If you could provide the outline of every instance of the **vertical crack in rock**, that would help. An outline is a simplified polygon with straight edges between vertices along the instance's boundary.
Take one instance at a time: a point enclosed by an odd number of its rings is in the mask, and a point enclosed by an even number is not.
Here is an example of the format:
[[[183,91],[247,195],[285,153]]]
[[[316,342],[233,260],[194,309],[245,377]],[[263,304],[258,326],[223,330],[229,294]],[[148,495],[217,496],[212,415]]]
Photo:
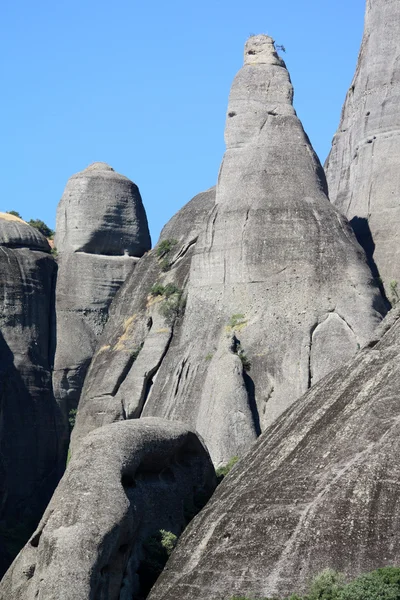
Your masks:
[[[171,343],[173,338],[173,329],[172,331],[164,351],[159,361],[155,367],[149,371],[145,379],[143,390],[143,394],[141,398],[139,411],[137,417],[138,419],[142,414],[145,406],[148,399],[149,398],[154,381],[157,374],[158,373],[163,361],[167,354]]]

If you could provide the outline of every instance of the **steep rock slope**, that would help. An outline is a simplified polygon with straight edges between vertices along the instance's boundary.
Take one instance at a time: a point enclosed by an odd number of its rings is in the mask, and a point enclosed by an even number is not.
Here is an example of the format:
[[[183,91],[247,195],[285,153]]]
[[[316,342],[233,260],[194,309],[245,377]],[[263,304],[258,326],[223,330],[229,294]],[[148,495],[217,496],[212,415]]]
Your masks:
[[[61,433],[57,407],[52,393],[51,374],[54,351],[54,291],[57,266],[51,255],[48,242],[38,231],[12,215],[0,213],[0,461],[0,538],[10,558],[19,550],[41,517],[61,474],[59,444]]]
[[[291,407],[265,432],[257,443],[222,483],[209,503],[183,535],[164,572],[150,595],[150,600],[205,600],[211,598],[221,600],[243,595],[254,598],[286,595],[304,589],[312,576],[329,567],[353,576],[386,565],[398,565],[400,561],[399,487],[400,483],[400,366],[398,358],[400,350],[400,310],[389,317],[375,339],[347,364],[325,377]]]
[[[400,286],[400,246],[398,232],[398,224],[400,220],[400,74],[400,6],[397,0],[367,0],[364,35],[354,78],[346,98],[338,131],[333,140],[332,149],[326,164],[326,168],[330,199],[351,222],[375,269],[376,276],[380,275],[390,300],[398,301],[397,281]]]
[[[57,346],[54,376],[54,389],[56,397],[66,417],[71,409],[76,409],[86,372],[92,356],[96,342],[103,329],[108,317],[108,308],[117,291],[138,260],[151,246],[146,215],[138,188],[132,181],[116,172],[104,163],[95,163],[70,178],[58,207],[55,243],[59,256],[59,268],[57,284]]]
[[[180,335],[185,291],[192,257],[198,236],[215,202],[215,189],[213,188],[196,196],[175,215],[163,229],[157,247],[143,257],[120,290],[111,307],[109,320],[99,343],[87,376],[72,437],[72,448],[76,447],[80,439],[91,430],[114,421],[140,417],[147,399],[152,392],[154,381],[158,376],[158,371],[170,349],[174,348]],[[174,286],[178,292],[167,298],[162,294],[152,295],[153,286],[157,286],[160,291],[169,284]],[[170,307],[170,313],[165,318],[163,312]]]
[[[137,383],[146,380],[149,338],[145,338],[135,322],[136,312],[131,309],[131,321],[113,320],[106,336],[102,340],[104,354],[95,369],[96,383],[89,377],[75,441],[80,433],[109,420],[146,416],[156,416],[184,421],[194,426],[204,438],[216,464],[223,463],[247,450],[261,431],[313,383],[354,354],[372,333],[384,309],[379,291],[372,283],[370,270],[349,226],[327,199],[324,174],[292,105],[293,89],[284,63],[277,55],[271,38],[262,35],[249,38],[245,50],[245,64],[234,80],[229,102],[225,136],[227,147],[219,175],[215,206],[207,216],[194,245],[187,289],[186,311],[178,326],[171,329],[160,323],[155,331],[159,348],[164,331],[163,352],[158,351],[157,375],[137,400]],[[136,353],[132,369],[126,356],[121,369],[121,348],[115,335],[131,340],[131,351]],[[180,246],[176,245],[170,252],[172,263],[179,260]],[[98,380],[100,370],[106,374],[108,388],[102,388]],[[117,300],[116,315],[128,297],[125,292]]]
[[[146,548],[153,535],[152,549],[161,530],[179,536],[189,516],[193,516],[212,494],[216,484],[215,473],[207,451],[195,432],[180,423],[172,423],[156,419],[141,419],[107,426],[88,435],[74,456],[37,530],[20,554],[0,584],[0,598],[6,600],[30,600],[38,597],[42,600],[133,600],[143,595]],[[157,561],[157,553],[147,558]]]

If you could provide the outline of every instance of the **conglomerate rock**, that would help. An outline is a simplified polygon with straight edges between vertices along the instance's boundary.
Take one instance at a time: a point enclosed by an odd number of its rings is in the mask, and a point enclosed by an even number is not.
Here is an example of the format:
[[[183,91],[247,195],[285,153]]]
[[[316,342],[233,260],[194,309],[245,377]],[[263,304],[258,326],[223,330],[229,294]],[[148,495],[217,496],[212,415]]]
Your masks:
[[[233,455],[242,455],[269,424],[321,377],[350,358],[372,333],[385,309],[379,290],[374,283],[364,255],[347,222],[328,201],[323,170],[296,115],[292,103],[293,91],[287,69],[276,53],[272,39],[265,35],[250,37],[245,47],[245,64],[234,80],[229,102],[225,136],[227,148],[219,174],[215,204],[202,213],[202,221],[193,228],[189,218],[187,235],[173,233],[182,213],[166,228],[156,249],[140,263],[114,303],[111,316],[86,382],[73,443],[84,433],[107,422],[143,416],[156,416],[188,422],[203,436],[215,464],[227,463]],[[152,291],[153,284],[175,283],[181,295],[175,293],[175,311],[169,310],[173,301]],[[203,196],[190,203],[186,215],[195,205],[202,206]],[[168,272],[161,276],[159,266]]]
[[[42,234],[18,218],[6,213],[0,213],[0,459],[0,529],[2,566],[13,557],[26,540],[42,515],[62,473],[60,462],[61,423],[52,390],[51,374],[55,346],[54,295],[57,266],[50,253],[49,244]]]
[[[149,600],[228,600],[236,595],[250,598],[281,597],[304,590],[312,577],[327,568],[333,568],[352,577],[379,567],[400,564],[400,531],[399,508],[400,466],[400,369],[400,309],[395,309],[372,341],[349,362],[320,381],[265,431],[257,443],[224,480],[211,500],[182,536],[164,572],[150,595]]]
[[[360,242],[365,248],[376,277],[382,279],[388,298],[392,301],[398,301],[400,292],[400,245],[398,227],[400,216],[400,45],[399,41],[400,5],[397,0],[368,0],[366,6],[365,29],[355,75],[347,95],[343,109],[339,128],[333,140],[332,148],[326,164],[326,168],[330,199],[343,214],[349,219]]]
[[[57,347],[53,382],[55,395],[66,419],[71,410],[76,409],[84,379],[98,338],[108,318],[108,308],[117,291],[138,260],[151,246],[146,216],[139,191],[136,185],[104,163],[95,163],[70,178],[58,207],[55,243],[59,256],[59,268],[57,284]]]
[[[145,546],[153,538],[153,546],[161,530],[178,536],[188,521],[213,493],[216,483],[215,472],[206,449],[196,433],[183,424],[154,419],[142,419],[113,424],[94,431],[86,437],[81,446],[72,456],[70,463],[35,533],[15,561],[0,584],[0,600],[136,600],[143,592]],[[157,555],[151,555],[149,559],[156,560]]]

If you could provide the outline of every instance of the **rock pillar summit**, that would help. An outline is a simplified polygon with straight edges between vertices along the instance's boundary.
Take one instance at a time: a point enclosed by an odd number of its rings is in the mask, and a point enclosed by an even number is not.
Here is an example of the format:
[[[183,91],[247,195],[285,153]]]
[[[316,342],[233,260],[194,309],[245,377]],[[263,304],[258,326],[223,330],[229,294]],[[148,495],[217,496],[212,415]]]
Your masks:
[[[399,36],[400,6],[398,0],[368,0],[366,10],[364,34],[355,75],[346,98],[338,131],[334,137],[331,151],[326,164],[326,168],[330,199],[341,212],[349,219],[358,238],[365,248],[376,275],[381,278],[390,301],[398,301],[400,290],[400,240],[398,232],[400,217],[400,52]]]
[[[373,285],[365,257],[348,224],[328,200],[324,173],[293,107],[293,88],[284,61],[278,56],[272,38],[258,34],[246,42],[244,65],[235,78],[230,94],[225,132],[226,150],[219,173],[215,206],[196,245],[189,278],[187,303],[180,346],[168,368],[178,375],[170,389],[161,371],[143,414],[194,420],[196,428],[204,438],[216,463],[239,453],[250,444],[254,433],[270,424],[312,384],[351,357],[368,338],[381,318],[379,310],[383,309],[378,289]]]
[[[55,395],[63,410],[65,416],[77,407],[81,389],[96,342],[108,318],[108,308],[117,291],[138,260],[151,246],[146,215],[137,186],[126,177],[117,173],[106,163],[95,163],[70,178],[58,207],[57,215],[55,245],[59,254],[59,272],[57,284],[57,349],[55,361],[54,382]]]

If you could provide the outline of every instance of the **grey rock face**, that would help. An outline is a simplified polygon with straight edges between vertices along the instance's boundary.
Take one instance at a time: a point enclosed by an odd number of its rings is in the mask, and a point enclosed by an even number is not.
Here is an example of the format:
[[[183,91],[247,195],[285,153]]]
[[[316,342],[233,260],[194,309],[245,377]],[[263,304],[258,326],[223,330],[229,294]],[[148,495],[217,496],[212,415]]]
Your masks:
[[[200,498],[204,504],[215,488],[215,473],[207,451],[195,432],[180,423],[171,423],[157,419],[142,419],[121,423],[116,423],[93,432],[86,438],[72,459],[37,530],[13,564],[0,585],[0,598],[10,600],[32,600],[39,597],[43,600],[129,600],[139,597],[141,582],[141,565],[145,541],[162,529],[179,535],[186,523],[188,511],[192,512]]]
[[[400,347],[400,311],[396,312],[370,343],[350,362],[321,380],[274,423],[220,485],[212,499],[183,535],[167,566],[150,595],[149,600],[205,600],[210,598],[229,599],[236,595],[256,598],[277,596],[281,597],[304,590],[311,578],[329,566],[352,577],[379,567],[400,564],[399,514],[400,441],[400,368],[398,358]],[[387,326],[394,322],[388,332]]]
[[[136,257],[142,256],[151,246],[146,215],[138,187],[126,177],[117,173],[108,164],[96,162],[70,178],[58,207],[55,245],[60,253],[68,251],[95,254],[121,256],[125,254]]]
[[[47,253],[50,251],[50,247],[46,239],[37,229],[32,227],[21,219],[8,213],[0,213],[0,238],[2,246],[10,248],[27,248],[34,250],[42,251]]]
[[[400,282],[400,248],[398,232],[398,224],[400,220],[400,203],[399,199],[400,177],[399,163],[400,159],[400,49],[399,40],[400,6],[396,0],[368,0],[366,4],[365,30],[355,75],[346,98],[338,131],[333,140],[332,149],[326,164],[326,168],[330,199],[351,222],[359,240],[365,248],[374,267],[376,276],[381,276],[388,298],[398,300],[391,287],[391,282]]]
[[[160,316],[163,306],[150,298],[151,312],[142,312],[152,319],[151,337],[146,336],[144,319],[137,321],[137,309],[131,300],[129,317],[120,305],[130,297],[121,293],[107,334],[102,340],[103,353],[90,375],[75,437],[104,422],[141,416],[156,416],[188,422],[204,437],[215,464],[227,463],[233,455],[242,455],[264,429],[313,383],[352,356],[374,331],[384,308],[378,288],[374,285],[365,258],[347,222],[328,201],[324,173],[292,106],[293,89],[284,63],[276,54],[272,38],[254,35],[245,46],[245,65],[235,78],[230,95],[225,135],[227,148],[219,174],[215,204],[198,230],[186,286],[175,272],[189,242],[175,244],[168,256],[173,266],[164,282],[172,281],[185,288],[187,300],[184,316],[174,321],[172,329]],[[147,357],[157,344],[156,378],[149,374]],[[149,270],[144,290],[147,295],[159,276]],[[122,362],[117,336],[130,340]],[[129,365],[129,355],[140,350],[137,358]],[[141,309],[146,308],[146,300],[141,296]],[[108,383],[103,387],[99,380],[102,376]]]
[[[54,376],[54,388],[56,397],[66,418],[70,410],[76,408],[87,369],[93,354],[94,348],[108,318],[108,308],[117,291],[144,252],[150,249],[151,245],[146,216],[137,186],[127,178],[117,173],[105,163],[96,163],[70,178],[58,207],[55,244],[59,253],[59,271],[57,285],[57,347]]]
[[[141,259],[122,287],[111,307],[109,320],[99,342],[87,376],[72,437],[72,449],[77,446],[80,439],[93,429],[115,421],[142,416],[143,409],[158,380],[160,369],[179,339],[182,317],[167,321],[160,311],[169,302],[178,298],[176,293],[168,300],[163,296],[152,296],[152,289],[155,284],[166,286],[172,282],[183,295],[179,300],[184,298],[191,261],[199,233],[216,200],[214,188],[195,197],[172,218],[162,231],[159,244]],[[163,256],[158,256],[161,245],[170,242],[171,250]],[[166,272],[161,269],[166,262],[171,263]]]
[[[3,559],[6,551],[9,561],[23,544],[36,526],[60,478],[60,423],[57,406],[52,393],[51,374],[54,351],[54,294],[57,265],[50,255],[50,248],[45,238],[36,230],[17,218],[1,213],[0,218],[0,467],[0,534]]]

